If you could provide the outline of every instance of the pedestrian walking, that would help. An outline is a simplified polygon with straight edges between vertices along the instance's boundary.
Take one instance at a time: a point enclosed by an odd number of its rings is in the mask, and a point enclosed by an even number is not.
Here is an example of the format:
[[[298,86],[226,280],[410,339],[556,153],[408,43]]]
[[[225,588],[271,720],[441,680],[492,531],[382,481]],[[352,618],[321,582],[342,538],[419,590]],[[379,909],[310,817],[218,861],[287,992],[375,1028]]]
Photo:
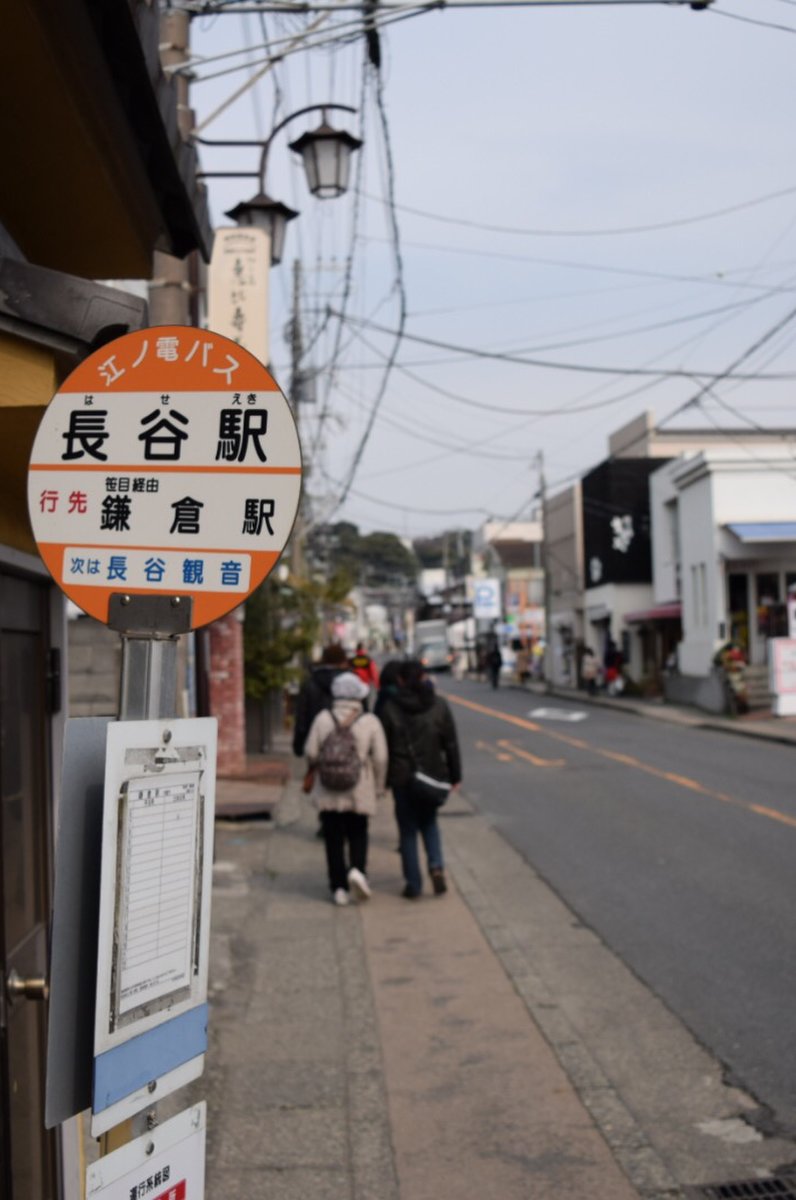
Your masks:
[[[389,750],[388,785],[392,787],[399,830],[402,868],[405,883],[403,897],[414,900],[423,892],[417,835],[422,839],[434,894],[440,895],[447,891],[441,836],[437,816],[437,808],[420,798],[414,779],[416,772],[421,772],[432,780],[447,781],[451,789],[458,786],[462,777],[460,752],[454,721],[446,701],[437,694],[421,663],[415,659],[399,664],[397,693],[387,699],[380,712]]]
[[[591,695],[597,694],[600,672],[600,667],[595,654],[590,647],[584,647],[581,663],[581,677],[586,686],[586,690]]]
[[[324,648],[319,663],[312,666],[299,691],[295,709],[292,750],[296,757],[303,757],[305,750],[305,742],[314,719],[319,712],[330,707],[332,702],[331,686],[337,676],[348,669],[348,660],[344,648],[335,642]]]
[[[351,670],[371,688],[378,689],[379,685],[379,673],[376,663],[368,653],[363,642],[358,642],[355,652],[350,661]]]
[[[489,679],[493,689],[497,689],[499,685],[499,681],[502,664],[502,657],[498,642],[495,640],[487,651],[486,662]]]
[[[317,713],[307,737],[305,748],[309,772],[313,773],[312,792],[319,810],[325,846],[329,886],[334,903],[341,906],[349,903],[351,892],[358,899],[369,899],[371,890],[367,877],[368,829],[369,817],[375,814],[377,801],[385,792],[388,760],[387,743],[381,722],[363,708],[369,687],[352,672],[342,672],[331,682],[332,706]]]
[[[381,671],[378,692],[373,710],[375,716],[380,717],[383,709],[388,700],[395,697],[398,692],[398,676],[402,666],[402,660],[396,659],[390,659],[384,665]]]

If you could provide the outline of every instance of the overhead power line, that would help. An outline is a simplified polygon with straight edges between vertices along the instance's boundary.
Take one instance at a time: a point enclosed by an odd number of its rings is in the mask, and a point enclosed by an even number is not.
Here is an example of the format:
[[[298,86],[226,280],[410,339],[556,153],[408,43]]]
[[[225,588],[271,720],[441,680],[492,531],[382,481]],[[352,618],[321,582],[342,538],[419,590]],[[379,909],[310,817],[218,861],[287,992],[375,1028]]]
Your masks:
[[[738,373],[733,370],[727,373],[695,369],[633,368],[629,367],[601,366],[596,364],[566,363],[527,357],[482,349],[475,349],[463,345],[430,338],[404,331],[403,339],[473,358],[553,370],[620,376],[645,376],[659,378],[683,378],[687,379],[720,377],[748,381],[782,381],[796,378],[793,373]],[[396,336],[396,330],[362,318],[347,317],[333,310],[332,315],[352,325],[371,329],[389,336]]]
[[[796,184],[743,202],[687,217],[677,218],[661,222],[619,227],[608,227],[588,229],[559,229],[509,226],[482,222],[436,213],[406,205],[398,205],[399,211],[444,224],[501,234],[535,237],[597,237],[623,235],[662,231],[707,221],[740,212],[796,193]],[[378,202],[382,198],[375,196],[366,197]]]
[[[796,28],[767,21],[765,21],[723,11],[723,10],[712,10],[715,15],[757,26],[787,33],[796,34]]]
[[[734,370],[770,341],[789,324],[796,319],[796,308],[793,308],[743,352],[722,372],[716,374],[706,382],[701,382],[699,391],[667,416],[667,421],[679,413],[692,406],[697,405],[705,394],[713,389],[715,385],[725,380],[740,377],[733,374]],[[694,373],[692,377],[695,381],[700,373]]]

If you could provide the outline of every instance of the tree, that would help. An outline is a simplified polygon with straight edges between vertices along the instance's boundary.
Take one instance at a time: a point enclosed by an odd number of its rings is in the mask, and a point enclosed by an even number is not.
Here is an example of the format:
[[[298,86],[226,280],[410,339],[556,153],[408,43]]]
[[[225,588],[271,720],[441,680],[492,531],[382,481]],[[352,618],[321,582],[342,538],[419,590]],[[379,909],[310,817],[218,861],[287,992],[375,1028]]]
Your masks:
[[[453,577],[461,578],[470,572],[470,555],[472,543],[472,533],[468,530],[449,530],[437,536],[417,539],[413,542],[414,552],[423,568],[430,569],[446,567]]]
[[[319,526],[311,532],[307,545],[308,557],[326,578],[338,577],[341,582],[347,577],[350,581],[348,590],[358,584],[368,585],[401,584],[415,582],[418,570],[418,562],[413,552],[394,533],[376,532],[361,536],[357,526],[348,522],[339,522],[333,525]]]
[[[374,532],[360,539],[360,582],[370,585],[377,585],[413,582],[417,577],[419,566],[416,556],[395,534],[384,532]]]

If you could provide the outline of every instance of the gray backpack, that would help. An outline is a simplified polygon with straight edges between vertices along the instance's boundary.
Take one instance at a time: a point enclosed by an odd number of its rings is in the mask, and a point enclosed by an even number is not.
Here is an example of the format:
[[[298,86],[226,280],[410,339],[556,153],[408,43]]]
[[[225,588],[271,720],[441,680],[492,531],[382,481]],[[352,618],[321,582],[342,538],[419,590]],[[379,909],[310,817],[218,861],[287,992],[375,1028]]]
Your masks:
[[[358,783],[361,771],[361,764],[356,742],[352,730],[353,725],[358,717],[348,725],[342,725],[332,713],[334,727],[322,744],[318,760],[319,781],[324,789],[334,792],[349,792]]]

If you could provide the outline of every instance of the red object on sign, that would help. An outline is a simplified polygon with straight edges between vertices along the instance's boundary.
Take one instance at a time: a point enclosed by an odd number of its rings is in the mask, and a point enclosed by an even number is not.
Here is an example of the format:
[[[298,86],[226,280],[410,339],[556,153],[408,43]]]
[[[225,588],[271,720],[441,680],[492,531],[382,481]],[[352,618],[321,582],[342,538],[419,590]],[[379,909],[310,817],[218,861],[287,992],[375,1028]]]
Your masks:
[[[153,1200],[185,1200],[186,1194],[186,1181],[182,1180],[178,1184],[171,1186],[168,1190],[163,1192]]]

